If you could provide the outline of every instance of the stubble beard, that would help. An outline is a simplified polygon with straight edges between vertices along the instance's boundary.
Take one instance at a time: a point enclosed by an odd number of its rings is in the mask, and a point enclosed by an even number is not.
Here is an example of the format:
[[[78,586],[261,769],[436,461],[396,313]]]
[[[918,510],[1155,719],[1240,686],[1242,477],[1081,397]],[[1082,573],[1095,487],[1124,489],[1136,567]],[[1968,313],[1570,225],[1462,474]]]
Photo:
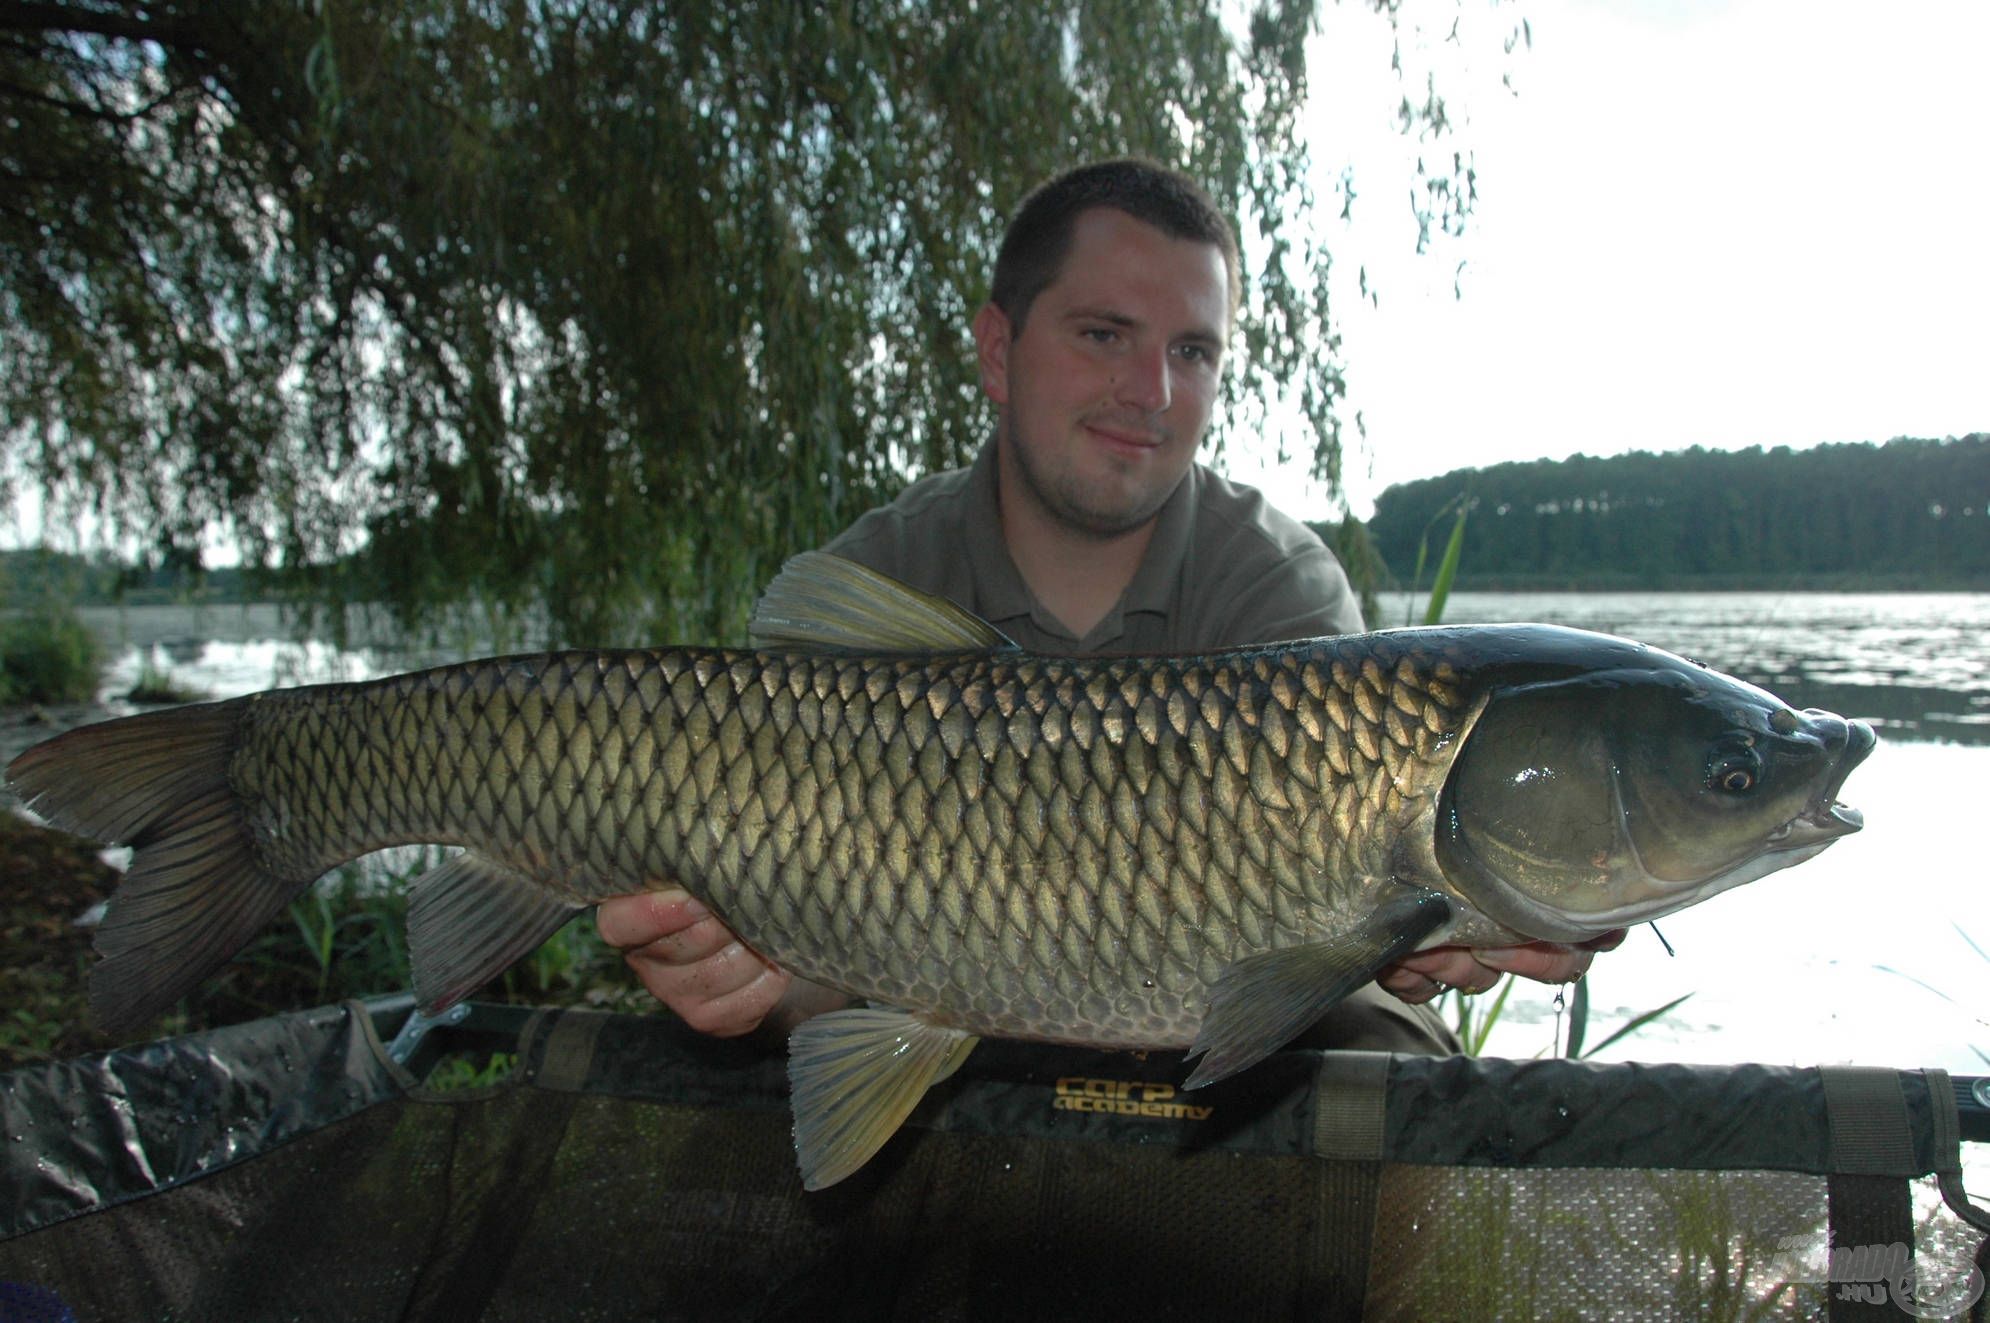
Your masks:
[[[1104,542],[1139,529],[1155,517],[1180,482],[1129,508],[1111,499],[1109,494],[1072,475],[1047,473],[1036,464],[1031,446],[1024,441],[1012,417],[1004,418],[1002,442],[1008,446],[1023,486],[1038,507],[1062,527],[1083,536]]]

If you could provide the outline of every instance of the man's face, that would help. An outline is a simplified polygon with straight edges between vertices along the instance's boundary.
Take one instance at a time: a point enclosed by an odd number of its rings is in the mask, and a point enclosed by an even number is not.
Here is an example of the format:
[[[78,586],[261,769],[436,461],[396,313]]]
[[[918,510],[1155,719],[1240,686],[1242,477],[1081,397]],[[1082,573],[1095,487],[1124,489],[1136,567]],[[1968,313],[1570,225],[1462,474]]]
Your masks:
[[[1115,209],[1095,208],[1078,216],[1062,270],[1030,305],[1019,337],[1002,311],[988,304],[974,320],[983,388],[1000,408],[1005,461],[1013,465],[1021,495],[1065,527],[1102,538],[1132,531],[1153,517],[1186,473],[1209,422],[1219,388],[1229,323],[1228,282],[1222,251],[1212,244],[1176,239]]]

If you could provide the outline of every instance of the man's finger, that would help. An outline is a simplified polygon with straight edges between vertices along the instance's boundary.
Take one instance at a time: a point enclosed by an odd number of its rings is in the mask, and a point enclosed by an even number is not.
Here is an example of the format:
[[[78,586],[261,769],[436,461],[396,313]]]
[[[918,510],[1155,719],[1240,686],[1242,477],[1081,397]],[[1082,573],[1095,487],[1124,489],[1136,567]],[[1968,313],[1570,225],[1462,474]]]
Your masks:
[[[1546,943],[1536,943],[1523,946],[1484,949],[1474,952],[1476,959],[1490,969],[1550,984],[1571,982],[1581,977],[1591,965],[1596,952]]]
[[[1400,965],[1440,985],[1438,991],[1453,988],[1472,994],[1488,990],[1499,982],[1502,974],[1477,960],[1477,951],[1463,947],[1437,947],[1405,957]]]
[[[731,974],[740,977],[740,982],[721,992],[672,1002],[673,1009],[695,1030],[721,1037],[736,1037],[752,1032],[781,1001],[790,984],[789,976],[742,946],[747,960],[727,966]]]
[[[1409,1005],[1420,1005],[1441,995],[1445,989],[1443,985],[1419,972],[1398,965],[1390,967],[1377,977],[1376,982],[1382,989]]]
[[[715,916],[708,916],[683,928],[656,938],[639,946],[624,949],[623,954],[630,959],[643,959],[669,965],[692,966],[713,959],[739,943],[736,935]]]
[[[620,951],[645,946],[658,939],[678,932],[710,917],[710,912],[702,903],[679,887],[614,898],[601,903],[596,910],[597,928],[604,942]]]

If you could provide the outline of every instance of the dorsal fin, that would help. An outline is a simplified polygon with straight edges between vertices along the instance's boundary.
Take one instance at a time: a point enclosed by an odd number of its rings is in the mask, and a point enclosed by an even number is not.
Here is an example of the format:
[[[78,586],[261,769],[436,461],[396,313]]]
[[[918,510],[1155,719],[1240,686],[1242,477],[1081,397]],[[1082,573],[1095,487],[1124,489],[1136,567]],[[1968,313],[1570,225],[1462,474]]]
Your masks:
[[[748,627],[754,647],[840,653],[941,653],[1013,649],[1017,646],[993,626],[948,600],[918,590],[856,562],[827,553],[811,551],[790,558],[762,597]]]

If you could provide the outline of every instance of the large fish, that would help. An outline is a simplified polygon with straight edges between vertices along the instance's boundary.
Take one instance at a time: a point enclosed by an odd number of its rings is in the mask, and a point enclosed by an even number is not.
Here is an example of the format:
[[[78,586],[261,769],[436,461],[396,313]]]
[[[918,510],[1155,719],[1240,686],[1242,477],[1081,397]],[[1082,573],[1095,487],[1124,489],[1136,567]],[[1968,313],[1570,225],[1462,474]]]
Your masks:
[[[107,1030],[135,1029],[198,983],[325,870],[368,851],[414,841],[464,846],[464,853],[415,882],[409,918],[416,993],[431,1014],[468,994],[593,901],[681,883],[773,961],[872,1003],[808,1021],[790,1043],[797,1152],[810,1189],[837,1181],[864,1162],[982,1034],[1138,1048],[1193,1048],[1192,1088],[1254,1064],[1391,961],[1428,945],[1582,939],[1668,913],[1807,858],[1862,824],[1835,796],[1875,740],[1866,724],[1791,708],[1763,691],[1658,650],[1605,635],[1534,625],[1400,630],[1179,657],[1063,659],[1026,655],[968,612],[828,555],[791,561],[757,611],[754,650],[575,651],[473,662],[370,682],[275,691],[83,727],[24,752],[7,771],[21,797],[55,824],[135,849],[97,938],[92,1007]]]

